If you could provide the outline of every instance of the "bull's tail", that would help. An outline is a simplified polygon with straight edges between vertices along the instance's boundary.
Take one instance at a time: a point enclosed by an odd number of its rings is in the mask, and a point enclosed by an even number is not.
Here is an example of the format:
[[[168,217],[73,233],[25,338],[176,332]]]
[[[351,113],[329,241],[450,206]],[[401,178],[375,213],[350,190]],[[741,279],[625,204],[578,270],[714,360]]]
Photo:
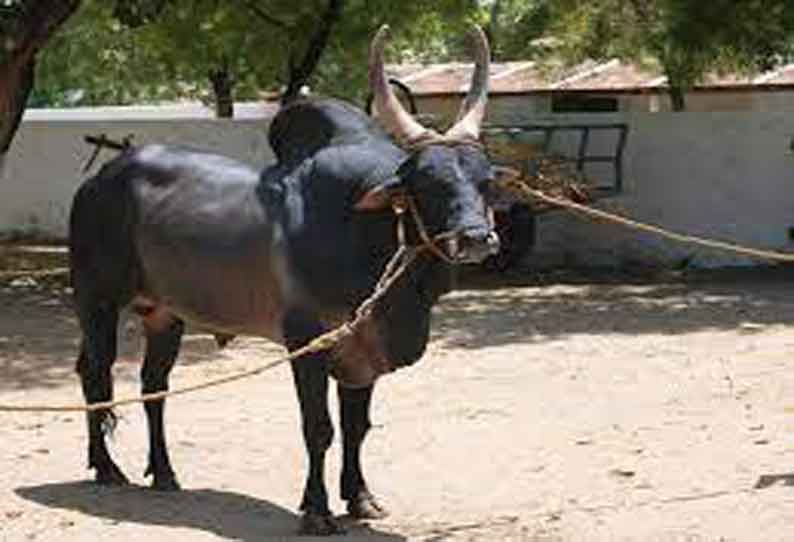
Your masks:
[[[76,309],[82,333],[81,349],[77,364],[85,399],[90,404],[110,401],[113,396],[112,366],[117,356],[117,332],[120,310],[129,303],[136,290],[137,261],[133,236],[134,211],[129,186],[128,169],[118,162],[128,159],[124,154],[107,165],[95,176],[84,182],[74,197],[70,215],[69,230],[70,269]],[[101,483],[125,483],[127,479],[111,458],[105,443],[105,436],[111,434],[116,424],[116,416],[109,410],[89,412],[87,417],[89,437],[88,458],[89,466],[96,469],[96,479]]]
[[[130,179],[132,172],[129,153],[125,153],[105,165],[95,176],[88,179],[81,185],[73,199],[69,220],[69,256],[72,286],[79,309],[82,300],[89,304],[100,299],[123,306],[130,300],[135,290],[138,273],[138,261],[133,238],[135,214],[130,189]]]

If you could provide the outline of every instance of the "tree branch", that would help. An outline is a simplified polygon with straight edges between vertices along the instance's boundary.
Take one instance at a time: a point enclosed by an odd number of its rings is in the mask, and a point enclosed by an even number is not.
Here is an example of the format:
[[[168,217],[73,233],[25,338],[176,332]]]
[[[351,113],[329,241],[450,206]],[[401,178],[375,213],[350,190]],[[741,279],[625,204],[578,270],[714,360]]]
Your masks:
[[[484,27],[483,29],[490,45],[494,61],[500,59],[500,53],[501,53],[498,41],[500,34],[500,19],[502,11],[502,5],[501,0],[494,0],[490,10],[488,23]]]
[[[21,46],[25,48],[34,55],[52,36],[80,6],[83,0],[38,0],[31,3],[31,8],[22,19],[21,24],[25,31]]]
[[[292,30],[292,27],[288,24],[274,17],[266,12],[252,0],[241,0],[247,9],[265,22],[271,25],[286,31]]]
[[[20,13],[15,25],[16,35],[7,37],[13,40],[13,45],[0,65],[0,154],[7,152],[21,120],[29,94],[33,88],[37,53],[52,36],[81,5],[81,0],[34,0],[26,5],[27,9]]]
[[[300,63],[290,62],[289,73],[289,81],[281,100],[282,105],[286,104],[298,97],[301,89],[308,81],[316,68],[328,43],[333,27],[341,17],[344,7],[344,0],[328,0],[328,6],[320,20],[317,30],[310,40],[306,50]]]
[[[640,18],[642,22],[649,25],[652,19],[651,12],[651,8],[646,1],[642,0],[630,0],[630,3],[636,15]]]

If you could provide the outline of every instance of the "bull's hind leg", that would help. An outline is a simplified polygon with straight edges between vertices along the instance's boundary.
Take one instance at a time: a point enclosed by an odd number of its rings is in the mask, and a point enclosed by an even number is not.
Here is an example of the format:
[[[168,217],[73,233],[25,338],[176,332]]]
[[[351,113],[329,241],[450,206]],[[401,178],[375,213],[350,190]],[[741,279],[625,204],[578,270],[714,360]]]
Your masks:
[[[378,502],[370,492],[368,488],[362,472],[360,454],[363,441],[371,426],[369,411],[374,385],[359,389],[350,389],[338,384],[338,391],[340,407],[340,418],[343,435],[343,463],[341,477],[341,498],[347,502],[347,510],[352,517],[359,519],[380,519],[387,516],[387,511]]]
[[[181,320],[169,317],[165,322],[154,322],[152,318],[147,318],[144,322],[146,330],[147,343],[144,363],[141,371],[142,389],[143,394],[155,393],[168,390],[169,375],[178,355],[184,326]],[[178,490],[179,486],[171,465],[167,449],[163,415],[165,399],[146,402],[144,406],[149,428],[149,458],[145,476],[153,475],[152,488],[160,490]]]
[[[81,312],[81,324],[83,331],[82,347],[77,364],[77,370],[80,376],[85,400],[90,404],[112,400],[113,390],[111,370],[117,351],[117,339],[118,307],[110,304],[101,304]],[[111,410],[101,410],[87,413],[87,420],[89,437],[88,454],[89,468],[94,468],[96,473],[96,481],[101,484],[125,484],[129,481],[112,459],[106,447],[105,433],[111,431],[115,425],[115,417]]]
[[[330,512],[324,477],[324,467],[325,455],[333,439],[333,428],[327,405],[328,381],[327,356],[323,354],[314,354],[298,358],[292,362],[292,369],[301,412],[303,434],[309,461],[309,471],[300,508],[304,514],[301,521],[301,534],[328,535],[342,533],[343,529]],[[322,332],[322,328],[314,321],[298,313],[290,313],[285,320],[284,325],[287,346],[292,351],[303,346]]]

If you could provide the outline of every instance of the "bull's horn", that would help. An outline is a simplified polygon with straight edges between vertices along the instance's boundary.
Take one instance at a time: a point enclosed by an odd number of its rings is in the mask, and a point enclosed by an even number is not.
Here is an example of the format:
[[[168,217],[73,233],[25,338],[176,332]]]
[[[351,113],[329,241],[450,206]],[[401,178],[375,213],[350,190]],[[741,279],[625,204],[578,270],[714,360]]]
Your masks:
[[[480,26],[474,25],[471,34],[475,48],[475,67],[470,88],[461,108],[455,123],[447,132],[445,136],[450,139],[469,138],[478,139],[487,104],[488,95],[490,64],[490,49],[486,35]]]
[[[375,114],[386,130],[400,142],[412,142],[418,139],[428,131],[407,112],[397,98],[389,85],[385,72],[383,56],[383,51],[389,35],[389,25],[383,25],[378,31],[373,39],[370,49],[369,66],[369,80],[370,88],[373,94],[373,106]]]

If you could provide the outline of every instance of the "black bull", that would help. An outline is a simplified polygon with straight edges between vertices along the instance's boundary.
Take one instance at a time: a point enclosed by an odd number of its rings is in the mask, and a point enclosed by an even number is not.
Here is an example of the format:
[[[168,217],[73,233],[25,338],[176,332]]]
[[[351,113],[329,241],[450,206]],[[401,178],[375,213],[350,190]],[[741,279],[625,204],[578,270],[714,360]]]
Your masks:
[[[484,200],[494,173],[477,139],[487,88],[487,45],[480,31],[478,64],[471,91],[457,124],[444,135],[426,131],[405,114],[385,83],[382,66],[383,31],[373,42],[370,78],[381,123],[410,151],[399,146],[363,113],[337,100],[303,101],[283,108],[271,124],[270,143],[279,161],[261,172],[225,157],[184,148],[148,145],[125,152],[80,187],[74,199],[70,221],[70,252],[75,301],[83,336],[77,368],[88,403],[111,400],[119,311],[128,305],[142,316],[147,342],[141,374],[144,393],[166,390],[186,321],[224,336],[246,334],[268,337],[293,350],[346,319],[371,290],[397,243],[391,197],[398,192],[412,196],[429,233],[456,232],[455,242],[442,247],[450,261],[480,261],[497,248]],[[353,517],[378,517],[385,512],[367,489],[358,455],[369,426],[369,403],[377,376],[418,361],[428,341],[431,307],[449,287],[449,264],[426,252],[378,305],[370,320],[333,351],[300,358],[292,364],[310,465],[302,503],[304,531],[324,535],[339,530],[329,511],[323,473],[324,456],[334,434],[327,407],[328,374],[337,377],[343,445],[341,495]],[[166,449],[162,400],[145,403],[150,439],[148,473],[159,490],[179,488]],[[99,483],[126,483],[127,479],[109,455],[102,432],[113,413],[102,411],[88,414],[89,462]],[[416,231],[409,227],[408,242],[415,241]]]

